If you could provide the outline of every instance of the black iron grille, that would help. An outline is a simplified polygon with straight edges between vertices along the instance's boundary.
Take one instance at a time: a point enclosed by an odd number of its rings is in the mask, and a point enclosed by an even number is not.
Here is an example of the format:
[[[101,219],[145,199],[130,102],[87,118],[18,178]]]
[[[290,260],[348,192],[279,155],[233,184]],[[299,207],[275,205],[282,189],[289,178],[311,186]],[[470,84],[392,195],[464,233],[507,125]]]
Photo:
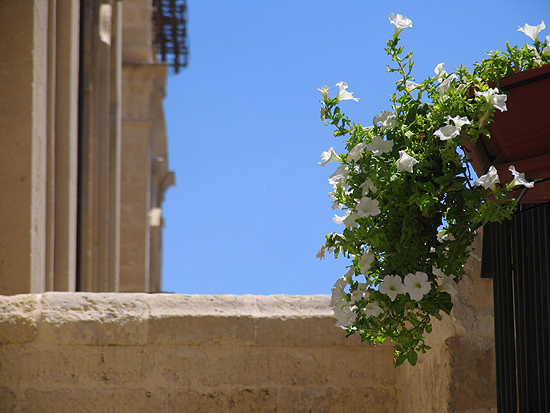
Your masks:
[[[155,34],[155,43],[158,55],[161,60],[168,63],[173,69],[176,74],[180,69],[186,67],[188,62],[189,49],[187,43],[187,0],[153,0],[153,19]]]
[[[498,224],[487,224],[484,229],[482,275],[493,278],[495,313],[495,339],[498,412],[550,412],[550,258],[550,204],[534,205],[521,205],[520,211],[509,221]]]

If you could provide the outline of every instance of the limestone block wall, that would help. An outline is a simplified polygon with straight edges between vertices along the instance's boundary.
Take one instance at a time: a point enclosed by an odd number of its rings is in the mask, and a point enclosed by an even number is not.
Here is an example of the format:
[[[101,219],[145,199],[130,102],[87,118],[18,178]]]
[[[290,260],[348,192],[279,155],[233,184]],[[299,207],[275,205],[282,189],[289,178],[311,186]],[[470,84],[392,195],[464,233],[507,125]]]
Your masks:
[[[372,347],[360,342],[356,336],[346,339],[344,331],[334,326],[328,295],[308,296],[192,295],[126,293],[54,293],[0,296],[0,412],[87,412],[294,412],[337,413],[354,412],[399,413],[496,412],[494,349],[491,281],[479,279],[479,261],[474,257],[469,264],[469,275],[458,285],[459,297],[450,317],[434,324],[434,330],[427,340],[433,349],[420,357],[417,366],[393,367],[393,347],[389,344]]]
[[[41,295],[22,295],[0,297],[0,411],[5,412],[294,412],[348,412],[403,412],[403,401],[397,388],[397,371],[392,365],[392,346],[384,345],[373,348],[359,342],[357,338],[345,339],[343,330],[335,327],[328,308],[329,296],[199,296],[159,294],[75,293],[48,293]]]

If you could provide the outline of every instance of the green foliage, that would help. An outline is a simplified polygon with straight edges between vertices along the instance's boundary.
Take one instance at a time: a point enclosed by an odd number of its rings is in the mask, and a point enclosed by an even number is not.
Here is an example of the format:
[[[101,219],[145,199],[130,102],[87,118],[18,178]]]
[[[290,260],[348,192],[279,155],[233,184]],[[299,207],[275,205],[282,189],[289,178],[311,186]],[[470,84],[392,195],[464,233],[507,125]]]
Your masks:
[[[424,340],[426,334],[432,331],[431,319],[441,320],[443,314],[449,314],[453,306],[454,284],[465,275],[464,265],[469,257],[476,230],[488,222],[498,222],[511,217],[517,202],[506,196],[512,189],[511,184],[474,185],[470,176],[468,154],[464,148],[465,141],[475,143],[480,135],[488,135],[486,128],[491,121],[498,99],[505,99],[500,92],[489,87],[488,82],[497,82],[502,77],[546,63],[550,60],[543,43],[536,41],[534,48],[507,47],[505,52],[495,51],[488,54],[488,58],[476,64],[472,73],[462,65],[451,74],[441,73],[416,85],[411,75],[414,64],[412,52],[405,53],[397,35],[387,42],[386,52],[392,60],[386,71],[399,75],[391,101],[393,114],[383,113],[375,117],[373,126],[364,127],[353,122],[340,111],[338,98],[330,98],[325,91],[322,112],[326,123],[335,127],[334,137],[345,137],[346,153],[340,154],[341,165],[333,177],[334,191],[330,194],[336,205],[349,213],[342,234],[328,234],[320,255],[327,249],[336,255],[343,254],[351,259],[352,277],[338,281],[333,290],[333,306],[339,324],[350,334],[359,334],[362,340],[373,345],[389,339],[396,344],[395,364],[399,365],[406,361],[415,366],[419,352],[424,353],[429,349]],[[404,283],[392,298],[384,288],[384,279],[389,275],[398,276]],[[427,281],[417,281],[418,288],[429,283],[429,290],[413,298],[414,287],[406,284],[419,272],[427,276]],[[448,139],[437,135],[447,126],[458,133]],[[365,212],[360,206],[364,200],[376,202],[377,207]],[[385,143],[392,142],[392,147],[377,151],[374,144],[380,139]],[[405,153],[415,161],[412,166],[404,166]],[[372,255],[372,263],[366,265],[360,260]]]

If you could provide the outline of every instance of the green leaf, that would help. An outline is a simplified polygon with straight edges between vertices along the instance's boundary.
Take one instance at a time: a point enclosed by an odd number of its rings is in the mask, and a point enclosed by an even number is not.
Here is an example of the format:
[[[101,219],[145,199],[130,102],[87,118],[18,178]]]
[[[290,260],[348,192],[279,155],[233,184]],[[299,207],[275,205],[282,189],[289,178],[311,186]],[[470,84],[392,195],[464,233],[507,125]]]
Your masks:
[[[407,359],[412,366],[415,366],[418,360],[418,355],[416,351],[412,350],[407,355]]]

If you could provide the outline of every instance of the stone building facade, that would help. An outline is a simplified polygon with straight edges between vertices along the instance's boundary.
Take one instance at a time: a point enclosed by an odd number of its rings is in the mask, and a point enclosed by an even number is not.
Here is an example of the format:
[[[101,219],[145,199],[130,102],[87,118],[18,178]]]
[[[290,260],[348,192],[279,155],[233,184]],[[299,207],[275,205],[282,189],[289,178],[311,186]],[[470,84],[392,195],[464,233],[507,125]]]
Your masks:
[[[165,190],[174,183],[174,174],[168,169],[166,136],[162,104],[167,74],[167,64],[157,62],[153,41],[153,5],[151,0],[9,0],[0,2],[0,128],[3,132],[0,145],[0,197],[3,206],[0,210],[0,294],[41,293],[46,291],[137,292],[160,292],[162,203]]]

